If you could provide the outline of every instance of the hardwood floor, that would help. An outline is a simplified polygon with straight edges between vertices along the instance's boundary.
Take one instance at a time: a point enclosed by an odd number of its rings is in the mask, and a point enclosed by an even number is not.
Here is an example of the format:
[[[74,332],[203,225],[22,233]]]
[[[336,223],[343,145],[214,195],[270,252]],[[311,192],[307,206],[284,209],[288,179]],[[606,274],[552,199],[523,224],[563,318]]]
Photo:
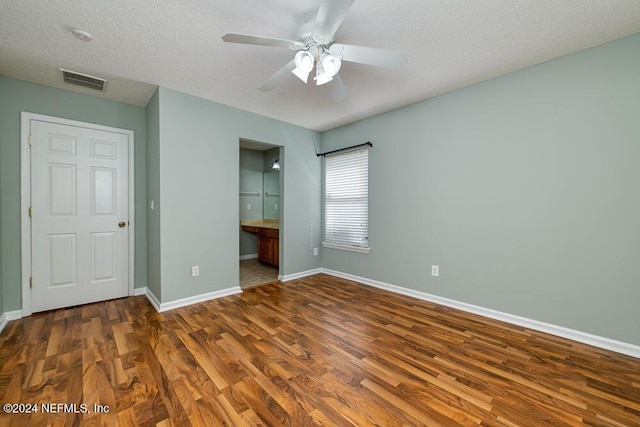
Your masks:
[[[11,322],[0,336],[0,402],[30,404],[50,403],[77,404],[65,409],[82,412],[82,403],[90,413],[64,412],[64,407],[56,413],[0,414],[0,425],[31,426],[113,425],[206,426],[229,425],[445,425],[502,425],[506,426],[567,425],[640,426],[640,360],[518,327],[324,275],[320,275],[251,289],[237,295],[158,314],[144,297],[134,297],[44,313]],[[94,413],[94,403],[109,409],[108,413]]]

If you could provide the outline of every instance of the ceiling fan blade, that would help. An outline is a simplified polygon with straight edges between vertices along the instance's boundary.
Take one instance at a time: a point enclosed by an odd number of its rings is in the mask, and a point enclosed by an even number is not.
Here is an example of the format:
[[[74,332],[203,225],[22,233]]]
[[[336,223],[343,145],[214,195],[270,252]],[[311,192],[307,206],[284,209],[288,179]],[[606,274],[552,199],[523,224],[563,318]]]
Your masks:
[[[335,75],[333,79],[329,84],[331,94],[335,102],[339,103],[345,101],[349,96],[348,90],[346,88],[343,81],[339,75]]]
[[[317,13],[315,26],[313,31],[312,36],[318,43],[323,44],[331,42],[337,30],[341,24],[352,5],[355,0],[323,0]]]
[[[287,64],[279,70],[258,88],[260,90],[265,92],[270,91],[285,81],[291,75],[291,71],[295,68],[295,63],[293,59],[292,61]]]
[[[235,33],[228,33],[222,36],[223,41],[228,42],[246,44],[267,46],[288,48],[294,50],[303,49],[304,45],[300,42],[291,40],[274,38],[259,36]]]
[[[407,54],[402,52],[368,47],[340,44],[331,44],[330,52],[341,53],[343,61],[353,62],[358,63],[388,68],[393,68],[398,69],[403,67],[407,62]]]

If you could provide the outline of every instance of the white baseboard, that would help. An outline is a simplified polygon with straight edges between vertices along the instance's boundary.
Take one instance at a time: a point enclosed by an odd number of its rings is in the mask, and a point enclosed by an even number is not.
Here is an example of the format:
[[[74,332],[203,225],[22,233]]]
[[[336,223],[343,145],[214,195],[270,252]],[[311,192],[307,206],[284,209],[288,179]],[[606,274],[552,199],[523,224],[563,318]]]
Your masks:
[[[258,254],[256,252],[255,254],[241,255],[239,258],[240,261],[252,259],[258,258]]]
[[[5,312],[0,315],[0,334],[4,329],[9,321],[16,320],[22,318],[22,310],[15,310],[13,311]]]
[[[145,295],[147,292],[147,287],[142,287],[138,288],[134,288],[134,294],[132,295],[136,296]]]
[[[324,272],[322,268],[318,268],[301,272],[300,272],[287,275],[279,275],[278,278],[280,281],[284,282],[309,276],[322,273]]]
[[[161,304],[159,300],[152,291],[148,288],[147,287],[145,295],[157,312],[160,312],[160,306]]]
[[[162,312],[210,300],[240,293],[243,291],[238,285],[230,288],[194,296],[161,303],[151,290],[147,289],[145,294],[150,302],[156,310],[158,312]]]
[[[493,319],[506,322],[553,335],[638,358],[640,358],[640,346],[563,327],[478,306],[406,288],[338,271],[322,268],[320,272],[400,294],[431,302],[445,306],[476,314]]]

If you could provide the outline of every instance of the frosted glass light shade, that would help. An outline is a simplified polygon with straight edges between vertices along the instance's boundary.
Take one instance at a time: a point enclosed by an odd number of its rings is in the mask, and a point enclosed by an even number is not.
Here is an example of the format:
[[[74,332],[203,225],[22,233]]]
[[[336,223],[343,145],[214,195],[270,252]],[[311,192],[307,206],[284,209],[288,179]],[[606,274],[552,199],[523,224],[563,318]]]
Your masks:
[[[295,56],[294,61],[296,68],[291,72],[295,75],[302,81],[307,84],[309,73],[312,71],[314,63],[314,56],[307,51],[299,51]]]
[[[315,81],[316,79],[316,85],[322,85],[327,83],[334,79],[334,78],[325,72],[321,72],[316,76]]]
[[[341,59],[338,57],[331,54],[324,54],[321,58],[321,62],[322,68],[326,74],[332,77],[336,75],[339,71],[341,67]]]

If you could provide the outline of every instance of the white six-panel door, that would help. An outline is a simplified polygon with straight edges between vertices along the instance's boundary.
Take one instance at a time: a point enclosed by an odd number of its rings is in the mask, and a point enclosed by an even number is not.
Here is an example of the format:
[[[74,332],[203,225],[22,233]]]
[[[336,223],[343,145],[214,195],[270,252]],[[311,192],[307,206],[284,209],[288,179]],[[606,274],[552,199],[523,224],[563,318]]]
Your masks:
[[[31,120],[31,203],[32,211],[31,226],[32,278],[31,305],[34,312],[116,298],[128,295],[128,171],[128,137],[124,134],[81,127]]]

